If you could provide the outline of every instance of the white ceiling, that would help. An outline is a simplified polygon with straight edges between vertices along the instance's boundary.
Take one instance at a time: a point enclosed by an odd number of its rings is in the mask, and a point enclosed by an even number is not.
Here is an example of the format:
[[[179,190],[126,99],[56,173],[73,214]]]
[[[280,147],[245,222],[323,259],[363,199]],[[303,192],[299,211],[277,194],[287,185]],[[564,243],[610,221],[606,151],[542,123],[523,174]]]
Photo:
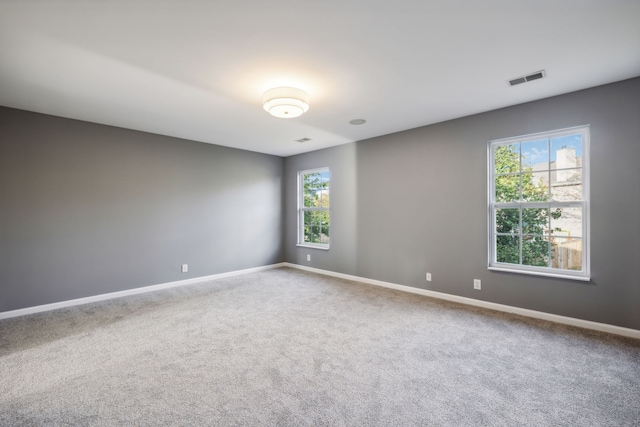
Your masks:
[[[640,0],[250,0],[181,1],[144,0],[0,0],[0,105],[271,154],[287,156],[390,133],[630,78],[640,76]],[[310,93],[311,110],[297,119],[276,119],[265,112],[261,105],[262,92],[272,87],[296,85]],[[543,69],[548,78],[513,87],[506,80]],[[364,125],[352,126],[350,119],[367,119]],[[294,142],[309,137],[309,143]]]

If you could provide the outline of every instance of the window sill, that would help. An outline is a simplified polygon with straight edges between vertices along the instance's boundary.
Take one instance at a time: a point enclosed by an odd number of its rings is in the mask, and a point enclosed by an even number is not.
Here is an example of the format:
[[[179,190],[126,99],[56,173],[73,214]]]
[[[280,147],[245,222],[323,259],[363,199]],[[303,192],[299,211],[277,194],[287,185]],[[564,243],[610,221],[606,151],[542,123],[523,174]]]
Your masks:
[[[298,247],[302,247],[306,248],[323,250],[327,251],[329,250],[329,246],[318,246],[306,244],[299,244],[299,243],[295,245]]]
[[[519,269],[500,267],[489,266],[488,269],[492,271],[506,272],[509,273],[524,274],[541,276],[555,278],[573,280],[589,282],[591,279],[587,276],[578,276],[566,274],[546,272],[532,271]]]

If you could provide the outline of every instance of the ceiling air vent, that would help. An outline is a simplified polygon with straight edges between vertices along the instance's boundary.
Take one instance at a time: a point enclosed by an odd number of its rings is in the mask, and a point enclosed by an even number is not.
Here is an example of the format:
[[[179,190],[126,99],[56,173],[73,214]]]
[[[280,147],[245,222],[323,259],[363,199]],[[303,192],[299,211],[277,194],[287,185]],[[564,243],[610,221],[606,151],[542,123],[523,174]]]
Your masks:
[[[510,80],[509,81],[510,86],[514,86],[520,84],[531,81],[544,78],[546,74],[544,70],[543,70],[536,72],[529,75],[523,76]]]

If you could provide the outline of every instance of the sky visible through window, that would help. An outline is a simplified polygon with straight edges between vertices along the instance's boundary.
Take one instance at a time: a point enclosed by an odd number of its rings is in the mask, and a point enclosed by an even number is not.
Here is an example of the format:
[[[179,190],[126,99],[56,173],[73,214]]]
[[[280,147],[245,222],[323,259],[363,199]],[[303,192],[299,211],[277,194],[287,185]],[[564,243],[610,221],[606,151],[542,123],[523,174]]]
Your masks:
[[[523,141],[521,145],[522,164],[525,166],[531,166],[542,163],[552,162],[556,161],[557,151],[563,148],[571,148],[575,149],[575,157],[582,157],[582,135],[578,134],[564,136],[527,141]],[[514,144],[514,148],[517,153],[518,150],[518,144]]]
[[[330,173],[327,169],[327,171],[324,171],[319,174],[320,178],[320,181],[324,183],[329,182],[330,178]]]

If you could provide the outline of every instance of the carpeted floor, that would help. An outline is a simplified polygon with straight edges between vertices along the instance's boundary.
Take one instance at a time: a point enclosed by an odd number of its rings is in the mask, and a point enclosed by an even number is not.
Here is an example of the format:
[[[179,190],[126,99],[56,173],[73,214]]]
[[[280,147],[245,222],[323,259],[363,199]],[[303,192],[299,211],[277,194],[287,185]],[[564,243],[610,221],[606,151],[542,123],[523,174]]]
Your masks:
[[[284,268],[0,321],[0,426],[152,426],[179,425],[258,426],[264,425],[295,426],[640,426],[640,341],[431,299],[425,297]]]

